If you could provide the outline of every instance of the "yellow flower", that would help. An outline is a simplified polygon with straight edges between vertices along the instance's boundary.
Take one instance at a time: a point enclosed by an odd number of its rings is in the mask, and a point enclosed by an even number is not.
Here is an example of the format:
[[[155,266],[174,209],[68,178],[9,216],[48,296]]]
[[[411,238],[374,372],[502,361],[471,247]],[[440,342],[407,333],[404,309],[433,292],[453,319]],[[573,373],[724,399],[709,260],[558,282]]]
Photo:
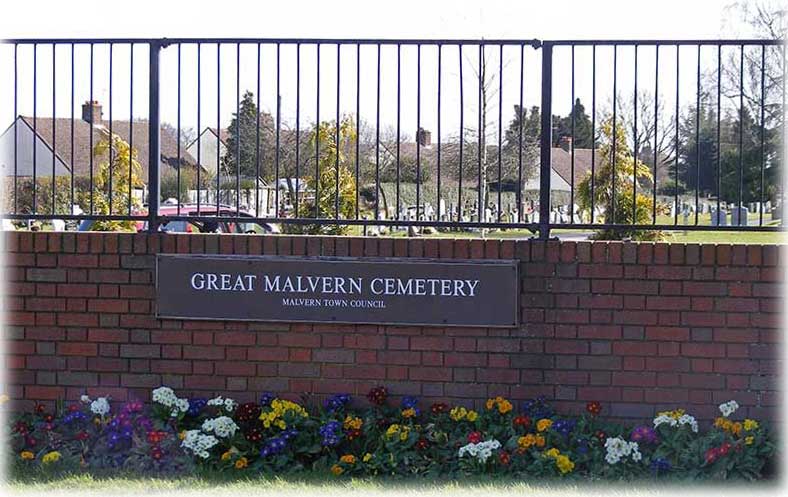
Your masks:
[[[409,431],[405,430],[400,433],[400,441],[406,441],[409,435]]]
[[[347,415],[343,423],[343,426],[345,430],[356,429],[356,430],[361,429],[364,421],[360,418]]]
[[[545,454],[547,457],[551,457],[554,458],[560,455],[560,450],[554,447],[546,451]]]
[[[345,454],[347,455],[343,455],[340,459],[341,462],[348,464],[355,464],[356,460],[355,456],[351,454]]]
[[[556,465],[561,473],[565,474],[572,471],[576,465],[565,455],[558,455],[556,458]]]
[[[331,468],[331,472],[335,475],[337,476],[341,475],[344,471],[344,469],[340,466],[338,464],[334,464]]]
[[[47,464],[51,463],[56,462],[61,458],[61,456],[60,452],[56,451],[52,451],[44,455],[41,460],[43,464]]]
[[[752,436],[747,436],[745,439],[745,444],[747,445],[751,445],[754,441],[754,437]]]
[[[552,426],[553,422],[552,420],[545,418],[541,419],[537,422],[537,431],[542,432],[548,429]]]
[[[363,462],[369,462],[372,458],[373,457],[371,453],[366,453],[363,457]]]
[[[545,443],[545,438],[541,435],[536,435],[535,440],[535,445],[538,447],[544,447]]]
[[[751,431],[759,428],[759,425],[757,421],[750,419],[745,419],[744,422],[743,426],[745,431]]]
[[[719,428],[723,428],[724,424],[725,426],[726,419],[722,417],[717,417],[714,422],[714,427]]]
[[[410,408],[403,410],[401,413],[402,417],[406,418],[410,418],[416,416],[416,412],[414,408]]]
[[[467,412],[466,408],[462,407],[453,407],[450,412],[450,418],[454,421],[459,421],[463,420],[466,416]]]
[[[485,406],[487,410],[491,410],[492,409],[494,404],[494,400],[492,399],[488,399],[486,402]]]
[[[248,461],[246,457],[240,457],[235,463],[235,468],[238,469],[242,469],[247,467],[248,465]]]
[[[186,436],[186,430],[182,430],[179,434],[178,436],[180,440],[184,440]]]
[[[529,435],[519,437],[517,441],[518,446],[525,449],[529,447],[534,444],[533,435],[531,434],[527,434]]]
[[[230,450],[226,451],[221,455],[221,459],[222,461],[226,461],[230,459],[232,455],[230,451],[228,451]]]
[[[682,415],[686,414],[684,409],[675,409],[677,410],[660,412],[656,415],[661,416],[666,416],[670,417],[674,419],[679,419]]]
[[[35,458],[35,456],[33,452],[25,450],[20,453],[20,455],[21,459],[26,460],[31,460]]]
[[[503,399],[498,405],[498,410],[500,414],[505,414],[511,411],[513,407],[510,401]]]
[[[281,430],[285,430],[287,425],[286,425],[285,421],[280,419],[276,422],[277,428],[278,426]]]
[[[5,394],[1,394],[0,397],[0,404],[3,404],[9,401],[10,399],[9,395]]]
[[[742,423],[738,422],[734,422],[731,427],[731,431],[734,435],[739,436],[741,433],[742,427]]]
[[[473,422],[475,422],[478,417],[478,413],[477,412],[473,410],[469,410],[466,417],[468,421]]]

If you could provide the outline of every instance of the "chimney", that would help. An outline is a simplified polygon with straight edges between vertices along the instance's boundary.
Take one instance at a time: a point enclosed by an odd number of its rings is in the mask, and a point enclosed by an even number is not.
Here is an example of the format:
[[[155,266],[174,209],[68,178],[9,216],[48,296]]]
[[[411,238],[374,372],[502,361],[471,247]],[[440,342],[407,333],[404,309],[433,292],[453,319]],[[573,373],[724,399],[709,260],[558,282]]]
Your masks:
[[[422,128],[419,128],[416,138],[418,144],[422,146],[427,147],[431,145],[431,132],[426,130]]]
[[[568,152],[570,152],[572,148],[572,141],[573,141],[571,136],[562,136],[559,141],[559,147]]]
[[[98,101],[94,100],[93,102],[87,101],[82,105],[82,119],[86,122],[90,123],[99,124],[102,122],[102,108]],[[92,111],[92,117],[91,114],[91,109]]]

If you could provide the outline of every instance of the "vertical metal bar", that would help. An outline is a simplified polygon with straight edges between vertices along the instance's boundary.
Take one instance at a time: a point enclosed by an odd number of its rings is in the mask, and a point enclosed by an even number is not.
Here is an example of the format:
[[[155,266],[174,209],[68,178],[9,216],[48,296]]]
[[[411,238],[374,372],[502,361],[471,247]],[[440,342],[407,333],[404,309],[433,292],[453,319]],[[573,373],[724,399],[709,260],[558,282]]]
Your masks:
[[[765,121],[765,107],[764,103],[765,97],[765,45],[761,44],[761,79],[760,84],[761,88],[760,109],[760,144],[761,166],[760,171],[759,214],[759,226],[763,226],[763,213],[765,177],[765,141],[764,137]]]
[[[497,206],[497,222],[501,222],[502,204],[501,194],[502,192],[502,149],[503,144],[502,139],[503,132],[502,123],[502,110],[503,104],[502,100],[503,88],[503,44],[499,44],[499,100],[498,104],[499,108],[498,125],[498,171]]]
[[[177,45],[177,138],[177,168],[176,172],[177,178],[176,194],[177,206],[177,214],[180,215],[181,209],[181,169],[182,165],[181,156],[181,45],[179,42]]]
[[[743,225],[741,217],[743,205],[743,187],[744,163],[743,159],[744,143],[743,139],[744,121],[744,46],[743,43],[740,47],[740,85],[739,89],[740,93],[739,124],[739,167],[738,190],[738,210],[737,217],[739,226]]]
[[[337,43],[337,64],[336,87],[336,115],[335,138],[335,148],[336,146],[335,160],[335,219],[339,219],[339,200],[340,190],[339,186],[340,180],[340,176],[339,171],[340,163],[339,159],[341,146],[340,141],[340,107],[341,57],[341,44]]]
[[[276,101],[276,115],[275,158],[275,216],[279,218],[280,212],[279,185],[280,148],[281,120],[281,102],[280,79],[280,43],[276,43],[276,92],[277,96]]]
[[[674,225],[678,225],[679,200],[678,202],[679,168],[680,140],[679,131],[680,103],[679,97],[680,79],[680,45],[676,44],[676,91],[675,114],[675,155],[674,178]]]
[[[14,214],[18,214],[18,123],[19,119],[18,106],[18,44],[14,44],[14,178],[13,182],[14,186]],[[73,177],[73,159],[71,162],[71,176]],[[73,179],[72,180],[72,200],[73,198]],[[72,56],[72,73],[73,71],[73,54]],[[73,53],[73,43],[72,45],[72,55]],[[72,122],[72,130],[73,128],[73,120]]]
[[[460,115],[459,122],[459,164],[458,189],[457,222],[461,222],[463,205],[462,194],[463,168],[464,129],[464,102],[463,79],[463,71],[462,73],[463,63],[462,54],[463,48],[463,44],[458,44],[459,74]]]
[[[359,190],[360,160],[360,67],[360,44],[356,43],[356,50],[357,61],[356,68],[356,128],[355,151],[355,219],[359,220]]]
[[[89,157],[90,177],[90,214],[94,215],[94,198],[95,194],[94,187],[93,151],[94,143],[93,144],[94,127],[94,122],[95,118],[94,113],[95,108],[94,105],[93,87],[94,75],[94,46],[92,42],[90,45],[90,61],[89,68],[90,72],[89,77],[90,84],[89,95],[89,117],[90,121],[89,126],[89,143],[90,153]]]
[[[113,203],[113,168],[114,150],[112,107],[112,89],[113,44],[109,42],[109,100],[107,104],[108,108],[109,132],[109,148],[108,152],[109,156],[109,176],[108,180],[109,214],[112,215]]]
[[[722,45],[718,43],[717,60],[717,134],[716,138],[717,146],[717,152],[716,156],[717,166],[717,182],[716,195],[717,199],[716,220],[716,225],[720,225],[721,191],[721,186],[722,182],[721,177],[721,151],[722,147],[721,140],[721,82],[722,78],[721,67],[721,59]]]
[[[316,43],[316,113],[315,136],[315,195],[314,199],[315,205],[315,218],[319,218],[319,188],[320,184],[319,167],[319,162],[320,118],[320,43]]]
[[[74,82],[75,78],[74,69],[75,65],[74,58],[74,44],[72,41],[71,46],[71,58],[70,56],[71,66],[70,76],[71,101],[70,138],[70,202],[67,214],[73,214],[74,212],[74,178],[74,144],[75,106],[75,86]]]
[[[148,160],[149,178],[148,225],[151,232],[158,232],[159,212],[159,184],[160,180],[159,169],[161,153],[160,142],[160,72],[159,68],[161,44],[159,41],[151,41],[149,45],[149,59],[150,63],[149,80],[149,156]]]
[[[299,218],[299,193],[301,185],[300,170],[300,94],[300,50],[301,44],[297,42],[296,47],[296,176],[295,199],[295,218]],[[258,82],[259,80],[259,69],[258,67]],[[258,86],[258,96],[260,91]]]
[[[134,43],[130,43],[130,81],[129,86],[130,90],[129,101],[130,106],[129,115],[129,161],[128,184],[128,215],[132,215],[132,189],[133,153],[133,97],[134,93],[133,88],[134,80],[133,76],[134,62]],[[73,150],[73,138],[72,140],[72,152]]]
[[[421,71],[421,47],[420,43],[417,47],[417,113],[416,151],[416,220],[420,220],[420,187],[421,177],[420,160],[421,138]]]
[[[696,162],[695,209],[695,219],[694,224],[697,226],[699,222],[699,199],[700,177],[701,147],[700,149],[700,131],[701,109],[701,44],[698,44],[697,62],[696,103],[696,131],[695,135],[696,145]]]
[[[525,116],[523,109],[524,65],[524,44],[520,44],[520,73],[519,96],[519,114],[518,119],[519,123],[518,132],[518,185],[516,201],[517,201],[517,223],[522,222],[522,174],[523,152],[523,120]]]
[[[539,238],[545,240],[549,238],[550,230],[550,207],[552,135],[552,69],[553,45],[549,42],[544,42],[542,48],[541,123],[540,148],[540,175]]]
[[[255,161],[255,216],[260,217],[259,212],[260,172],[260,107],[261,71],[261,44],[257,42],[256,65],[256,102],[255,125],[256,130]],[[296,172],[298,169],[298,128],[296,131]],[[301,50],[298,44],[297,49]],[[296,203],[296,212],[297,210],[297,201]],[[297,172],[295,177],[298,177]]]
[[[570,211],[570,224],[574,224],[575,184],[575,118],[575,46],[571,45],[571,98],[570,105],[571,137],[572,137],[570,155],[570,203],[569,207]]]
[[[221,43],[217,43],[217,117],[216,140],[216,148],[217,152],[216,157],[216,210],[215,215],[219,217],[220,207],[220,193],[221,189],[220,184],[221,177],[220,168],[220,162],[221,138],[220,140],[221,132],[221,104],[220,106],[221,94]]]
[[[592,45],[592,117],[592,141],[590,189],[591,197],[591,223],[595,223],[595,169],[596,147],[596,45]]]
[[[236,43],[236,203],[236,216],[240,210],[240,182],[241,160],[241,124],[240,103],[241,99],[240,90],[240,43]],[[278,184],[276,190],[278,193]],[[217,211],[217,217],[219,214]]]
[[[57,135],[56,130],[57,115],[56,114],[56,88],[57,84],[56,73],[56,45],[54,42],[52,45],[52,177],[51,186],[52,190],[51,195],[51,203],[52,201],[51,212],[54,216],[56,212],[56,185],[55,181],[56,175],[56,155],[57,157],[56,139]]]
[[[483,121],[485,117],[482,112],[483,106],[484,64],[484,45],[481,41],[479,44],[478,67],[478,120],[477,181],[477,221],[481,223],[485,221],[484,216],[485,208],[483,195],[482,174],[482,150],[486,146],[483,134],[484,123]]]
[[[606,222],[616,224],[616,191],[617,169],[617,55],[618,45],[613,44],[613,87],[612,132],[612,174],[611,179],[612,185],[611,206],[610,204],[611,211],[610,216]]]
[[[400,211],[401,208],[400,203],[401,199],[400,194],[400,147],[401,125],[401,46],[399,43],[397,46],[397,112],[396,161],[396,201],[397,219],[399,219]]]
[[[201,160],[201,139],[202,135],[201,122],[201,56],[202,44],[197,42],[197,121],[197,172],[196,176],[197,190],[197,214],[200,215],[201,205],[201,170],[203,166]]]
[[[381,47],[380,43],[377,43],[377,52],[376,71],[377,75],[376,82],[376,150],[376,178],[375,182],[376,186],[375,201],[375,220],[379,219],[379,200],[381,188],[380,185],[380,167],[379,163],[380,153],[380,69]]]
[[[437,168],[437,195],[436,199],[438,214],[438,220],[440,220],[441,191],[441,87],[442,65],[442,44],[437,44],[438,54],[438,64],[437,87]]]
[[[786,130],[785,125],[786,88],[786,77],[788,74],[786,67],[786,47],[783,42],[781,49],[782,61],[782,104],[780,108],[780,111],[782,115],[782,136],[785,137]],[[785,205],[786,201],[786,194],[788,190],[786,182],[788,178],[784,171],[785,165],[784,158],[781,164],[783,169],[782,176],[782,188],[781,211],[783,215],[781,215],[781,225],[785,226],[786,221],[785,220],[784,214],[786,211]]]
[[[654,101],[654,164],[652,192],[652,224],[656,224],[657,187],[659,151],[658,150],[658,104],[659,72],[659,47],[658,43],[655,47],[655,78]]]
[[[632,213],[633,211],[632,222],[633,225],[637,224],[637,202],[638,160],[638,150],[639,146],[637,121],[638,113],[638,45],[634,44],[634,100],[633,109],[634,119],[633,154],[633,186]]]
[[[36,144],[38,136],[37,129],[37,45],[35,42],[33,45],[33,128],[32,151],[32,213],[37,214],[37,200],[36,196],[37,188],[37,149]],[[91,168],[91,215],[92,213],[92,166]],[[92,142],[91,144],[91,167],[92,165]]]

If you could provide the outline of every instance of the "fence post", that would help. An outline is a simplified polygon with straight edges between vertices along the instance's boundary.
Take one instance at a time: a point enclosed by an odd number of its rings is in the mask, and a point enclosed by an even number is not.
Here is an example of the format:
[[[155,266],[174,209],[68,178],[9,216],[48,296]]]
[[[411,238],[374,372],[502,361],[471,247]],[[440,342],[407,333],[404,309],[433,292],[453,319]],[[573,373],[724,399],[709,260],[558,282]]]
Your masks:
[[[552,132],[552,66],[553,46],[551,42],[542,42],[542,61],[541,112],[540,157],[540,195],[539,218],[539,239],[548,239],[550,232],[550,218],[551,170]]]
[[[160,173],[159,169],[161,153],[160,142],[160,79],[159,75],[160,50],[163,44],[161,40],[152,40],[149,44],[149,144],[148,167],[148,231],[153,232],[158,231],[159,219]]]

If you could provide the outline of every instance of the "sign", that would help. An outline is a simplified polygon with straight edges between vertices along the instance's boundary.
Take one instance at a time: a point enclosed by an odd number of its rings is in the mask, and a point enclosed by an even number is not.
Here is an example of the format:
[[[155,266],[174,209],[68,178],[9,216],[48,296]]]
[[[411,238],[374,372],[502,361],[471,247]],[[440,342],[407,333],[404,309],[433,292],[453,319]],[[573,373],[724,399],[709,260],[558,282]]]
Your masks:
[[[206,255],[157,255],[156,283],[157,318],[272,321],[461,326],[513,327],[518,325],[519,294],[517,262],[481,260],[441,261],[413,259],[379,259]]]

